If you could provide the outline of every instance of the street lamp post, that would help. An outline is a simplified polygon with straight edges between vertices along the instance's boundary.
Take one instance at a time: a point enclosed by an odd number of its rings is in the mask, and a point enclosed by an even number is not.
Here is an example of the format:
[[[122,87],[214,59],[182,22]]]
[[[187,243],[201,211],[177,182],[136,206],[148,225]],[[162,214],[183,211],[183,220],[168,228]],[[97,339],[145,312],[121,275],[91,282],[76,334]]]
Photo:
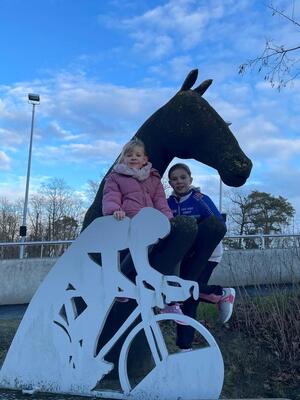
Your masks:
[[[40,96],[37,94],[28,94],[28,102],[33,105],[32,106],[31,132],[30,135],[29,153],[28,158],[27,174],[26,183],[25,196],[23,212],[23,216],[22,225],[20,226],[20,230],[21,242],[25,243],[25,240],[27,232],[26,220],[27,214],[28,200],[29,190],[29,185],[31,166],[32,147],[33,137],[34,122],[35,112],[35,106],[39,104],[40,102]],[[24,258],[24,245],[20,245],[20,258]]]
[[[219,179],[219,210],[221,214],[222,212],[222,195],[223,190],[221,176]]]

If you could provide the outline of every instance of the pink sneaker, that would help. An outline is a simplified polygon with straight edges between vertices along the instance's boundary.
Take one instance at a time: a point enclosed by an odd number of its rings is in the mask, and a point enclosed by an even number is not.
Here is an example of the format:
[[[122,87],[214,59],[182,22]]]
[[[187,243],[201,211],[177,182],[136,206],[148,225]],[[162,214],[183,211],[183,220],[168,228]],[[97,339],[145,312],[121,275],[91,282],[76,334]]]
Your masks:
[[[179,304],[177,303],[173,303],[175,304],[166,304],[164,308],[159,311],[160,313],[161,314],[170,313],[184,315]],[[176,323],[182,325],[188,325],[187,323],[180,321],[176,320]]]
[[[235,290],[232,288],[223,288],[223,294],[221,297],[220,301],[218,302],[219,314],[219,321],[222,323],[226,323],[231,317],[233,311],[233,307],[235,299]]]
[[[194,350],[192,348],[188,348],[186,349],[179,349],[179,352],[182,352],[180,353],[184,352],[188,352]]]
[[[213,293],[209,294],[200,293],[200,298],[208,301],[215,304],[219,303],[219,302],[221,299],[222,295],[217,295]]]

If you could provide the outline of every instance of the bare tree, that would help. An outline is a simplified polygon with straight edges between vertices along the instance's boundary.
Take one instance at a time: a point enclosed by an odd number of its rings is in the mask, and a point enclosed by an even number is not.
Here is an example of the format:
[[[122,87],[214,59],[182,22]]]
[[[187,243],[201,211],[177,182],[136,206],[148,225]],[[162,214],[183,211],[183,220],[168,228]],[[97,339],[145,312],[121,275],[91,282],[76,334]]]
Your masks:
[[[229,218],[231,218],[232,222],[233,229],[233,233],[239,235],[247,234],[248,229],[251,223],[250,214],[250,209],[249,205],[248,194],[241,190],[231,191],[230,199],[231,201],[231,207],[229,211]]]
[[[93,201],[96,196],[99,186],[100,182],[102,178],[98,180],[100,181],[98,182],[94,180],[89,180],[87,181],[87,185],[86,194],[89,201]]]
[[[230,189],[225,191],[226,200],[226,204],[227,226],[229,235],[247,235],[251,224],[251,211],[249,207],[249,199],[248,201],[249,192],[244,189]],[[243,248],[245,243],[241,238],[237,240],[239,241],[225,239],[226,244],[230,247],[237,248]]]
[[[54,178],[42,184],[40,189],[37,194],[32,195],[30,199],[28,212],[29,216],[29,238],[31,241],[46,240],[70,240],[76,238],[79,233],[84,213],[83,202],[79,196],[68,186],[63,179]],[[47,246],[45,250],[44,254],[48,255],[52,254],[59,255],[62,250],[57,247],[51,248]],[[39,256],[40,252],[40,248],[31,247],[27,249],[29,256]]]
[[[162,185],[167,196],[169,196],[172,192],[172,188],[169,183],[169,181],[167,177],[163,176],[161,180]]]
[[[35,194],[30,197],[30,201],[28,213],[29,217],[30,235],[30,240],[35,241],[42,240],[44,236],[44,232],[45,228],[44,223],[44,218],[45,212],[44,208],[45,204],[45,198],[39,194]]]
[[[68,229],[68,223],[65,227],[65,231],[63,233],[62,231],[64,224],[57,222],[63,220],[66,218],[73,218],[77,223],[77,228],[80,225],[83,213],[82,206],[82,202],[77,195],[73,193],[71,189],[63,179],[53,178],[46,183],[42,184],[40,194],[43,200],[44,216],[44,224],[46,227],[45,238],[48,240],[60,240],[62,236],[67,239],[73,239],[75,235],[80,232]]]
[[[21,214],[22,210],[21,205],[19,201],[12,202],[5,198],[0,198],[0,242],[12,242],[16,241],[19,237],[19,230]],[[7,247],[1,249],[1,258],[7,258],[16,257],[18,252],[17,247]]]
[[[17,202],[14,203],[5,198],[0,198],[0,241],[5,242],[11,242],[15,241],[18,237],[19,231],[19,221],[21,213],[21,210]]]
[[[291,10],[289,11],[282,10],[270,3],[267,7],[271,10],[273,16],[281,18],[283,22],[294,25],[295,31],[295,35],[296,39],[295,43],[282,44],[276,43],[271,39],[266,39],[264,49],[261,55],[247,61],[239,66],[239,73],[241,74],[246,72],[249,68],[256,69],[260,72],[265,72],[264,79],[279,90],[295,79],[300,73],[300,69],[299,64],[300,60],[299,56],[300,52],[300,39],[299,37],[300,21],[296,19],[294,14],[295,4],[295,0],[291,1]]]

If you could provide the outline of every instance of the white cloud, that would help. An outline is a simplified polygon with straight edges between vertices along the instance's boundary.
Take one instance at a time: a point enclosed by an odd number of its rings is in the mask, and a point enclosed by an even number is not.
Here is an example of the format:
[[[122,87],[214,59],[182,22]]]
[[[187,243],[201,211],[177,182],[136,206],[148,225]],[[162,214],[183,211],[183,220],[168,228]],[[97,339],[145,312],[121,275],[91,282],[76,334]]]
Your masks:
[[[52,134],[63,140],[68,141],[77,140],[85,137],[85,134],[73,134],[71,130],[67,130],[62,127],[58,122],[54,120],[55,121],[50,121],[49,125],[48,126],[48,133]]]
[[[188,72],[194,68],[194,62],[191,56],[183,55],[185,56],[180,56],[174,57],[162,64],[157,64],[149,67],[150,74],[151,73],[157,74],[164,78],[171,78],[179,81],[183,81]]]
[[[176,49],[180,48],[184,51],[190,50],[199,44],[203,39],[203,35],[205,28],[211,19],[220,19],[224,13],[224,4],[221,5],[217,2],[211,1],[209,7],[199,6],[199,2],[192,0],[169,0],[168,2],[148,10],[142,14],[131,18],[126,18],[121,21],[121,27],[125,28],[130,34],[134,41],[134,50],[143,50],[145,55],[150,58],[161,58],[169,54]],[[227,1],[225,3],[232,3]]]
[[[19,199],[23,200],[25,195],[26,177],[22,175],[20,176],[10,173],[11,174],[6,174],[5,179],[0,182],[0,197],[4,197],[9,200],[14,201]],[[36,193],[40,187],[43,182],[52,177],[47,176],[37,175],[31,175],[30,179],[29,192],[29,196]]]
[[[53,82],[48,82],[49,86],[48,90],[55,94],[55,100],[47,93],[43,95],[44,100],[40,107],[40,113],[53,118],[55,115],[56,124],[61,124],[60,120],[66,120],[70,123],[76,124],[80,130],[91,133],[91,127],[95,132],[97,127],[118,125],[120,120],[130,120],[135,121],[141,116],[145,116],[152,112],[160,105],[163,100],[168,98],[172,90],[165,88],[147,89],[121,86],[109,84],[102,84],[94,81],[83,76],[68,74],[58,76]]]
[[[109,84],[103,84],[87,78],[83,75],[59,74],[49,79],[45,79],[40,87],[34,87],[35,91],[41,94],[41,104],[36,111],[35,124],[35,136],[38,134],[48,139],[52,134],[67,141],[90,136],[96,136],[100,133],[104,136],[133,134],[142,122],[175,93],[177,89],[163,88],[142,88],[128,87]],[[23,97],[25,84],[19,83],[8,88],[1,94],[4,98],[5,108],[10,110],[9,114],[2,117],[2,135],[6,134],[4,130],[8,132],[29,132],[30,127],[31,111]],[[12,92],[22,93],[22,100],[18,99],[13,102],[10,96]]]
[[[235,104],[222,98],[219,98],[214,100],[213,106],[222,117],[222,118],[228,122],[232,122],[237,121],[243,118],[248,115],[249,115],[250,111],[243,104],[239,103],[240,104]]]
[[[92,163],[99,163],[101,164],[114,161],[120,152],[122,147],[122,145],[116,142],[101,140],[97,140],[90,143],[72,143],[59,146],[49,146],[49,145],[37,148],[35,152],[35,157],[37,157],[41,163],[54,164],[62,160],[66,163],[77,163],[81,164]]]
[[[256,157],[263,156],[269,159],[275,158],[276,162],[281,161],[286,161],[294,157],[300,157],[300,139],[268,138],[260,139],[258,138],[249,142],[248,147],[253,153],[255,152]]]
[[[15,146],[19,145],[23,143],[23,137],[18,133],[17,132],[10,129],[0,128],[0,140],[1,146],[2,148],[10,146]]]
[[[3,151],[0,150],[0,170],[9,170],[11,167],[11,160],[9,156]]]
[[[134,51],[139,52],[143,52],[148,53],[148,57],[152,59],[159,59],[168,54],[172,52],[174,44],[172,38],[167,35],[160,34],[155,36],[152,32],[144,31],[146,32],[136,32],[131,35],[135,41],[133,48]]]

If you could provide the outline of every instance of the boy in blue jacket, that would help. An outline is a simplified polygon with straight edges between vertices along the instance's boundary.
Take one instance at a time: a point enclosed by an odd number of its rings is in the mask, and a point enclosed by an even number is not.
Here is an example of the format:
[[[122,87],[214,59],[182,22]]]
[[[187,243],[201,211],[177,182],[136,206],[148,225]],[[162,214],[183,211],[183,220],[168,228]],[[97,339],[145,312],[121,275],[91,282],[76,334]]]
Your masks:
[[[206,244],[196,240],[190,250],[181,263],[180,274],[182,278],[195,280],[199,283],[200,299],[197,301],[191,298],[185,301],[181,306],[183,313],[195,319],[197,307],[200,301],[203,301],[217,304],[219,311],[219,318],[220,322],[224,323],[228,321],[232,314],[235,297],[235,290],[232,288],[223,288],[217,285],[207,285],[214,268],[218,265],[222,257],[223,250],[221,241],[209,256],[208,261],[201,258],[201,253]],[[224,224],[223,237],[226,232],[226,226],[222,216],[211,199],[206,195],[201,193],[199,189],[192,186],[192,178],[190,168],[185,164],[179,163],[172,166],[168,172],[169,182],[173,189],[173,193],[168,199],[169,206],[174,216],[179,215],[191,216],[197,219],[198,225],[198,229],[201,230],[201,223],[209,218],[216,220],[220,224]],[[194,329],[189,326],[177,326],[177,344],[182,351],[190,350],[194,336]],[[165,310],[165,312],[172,312],[172,310]]]

